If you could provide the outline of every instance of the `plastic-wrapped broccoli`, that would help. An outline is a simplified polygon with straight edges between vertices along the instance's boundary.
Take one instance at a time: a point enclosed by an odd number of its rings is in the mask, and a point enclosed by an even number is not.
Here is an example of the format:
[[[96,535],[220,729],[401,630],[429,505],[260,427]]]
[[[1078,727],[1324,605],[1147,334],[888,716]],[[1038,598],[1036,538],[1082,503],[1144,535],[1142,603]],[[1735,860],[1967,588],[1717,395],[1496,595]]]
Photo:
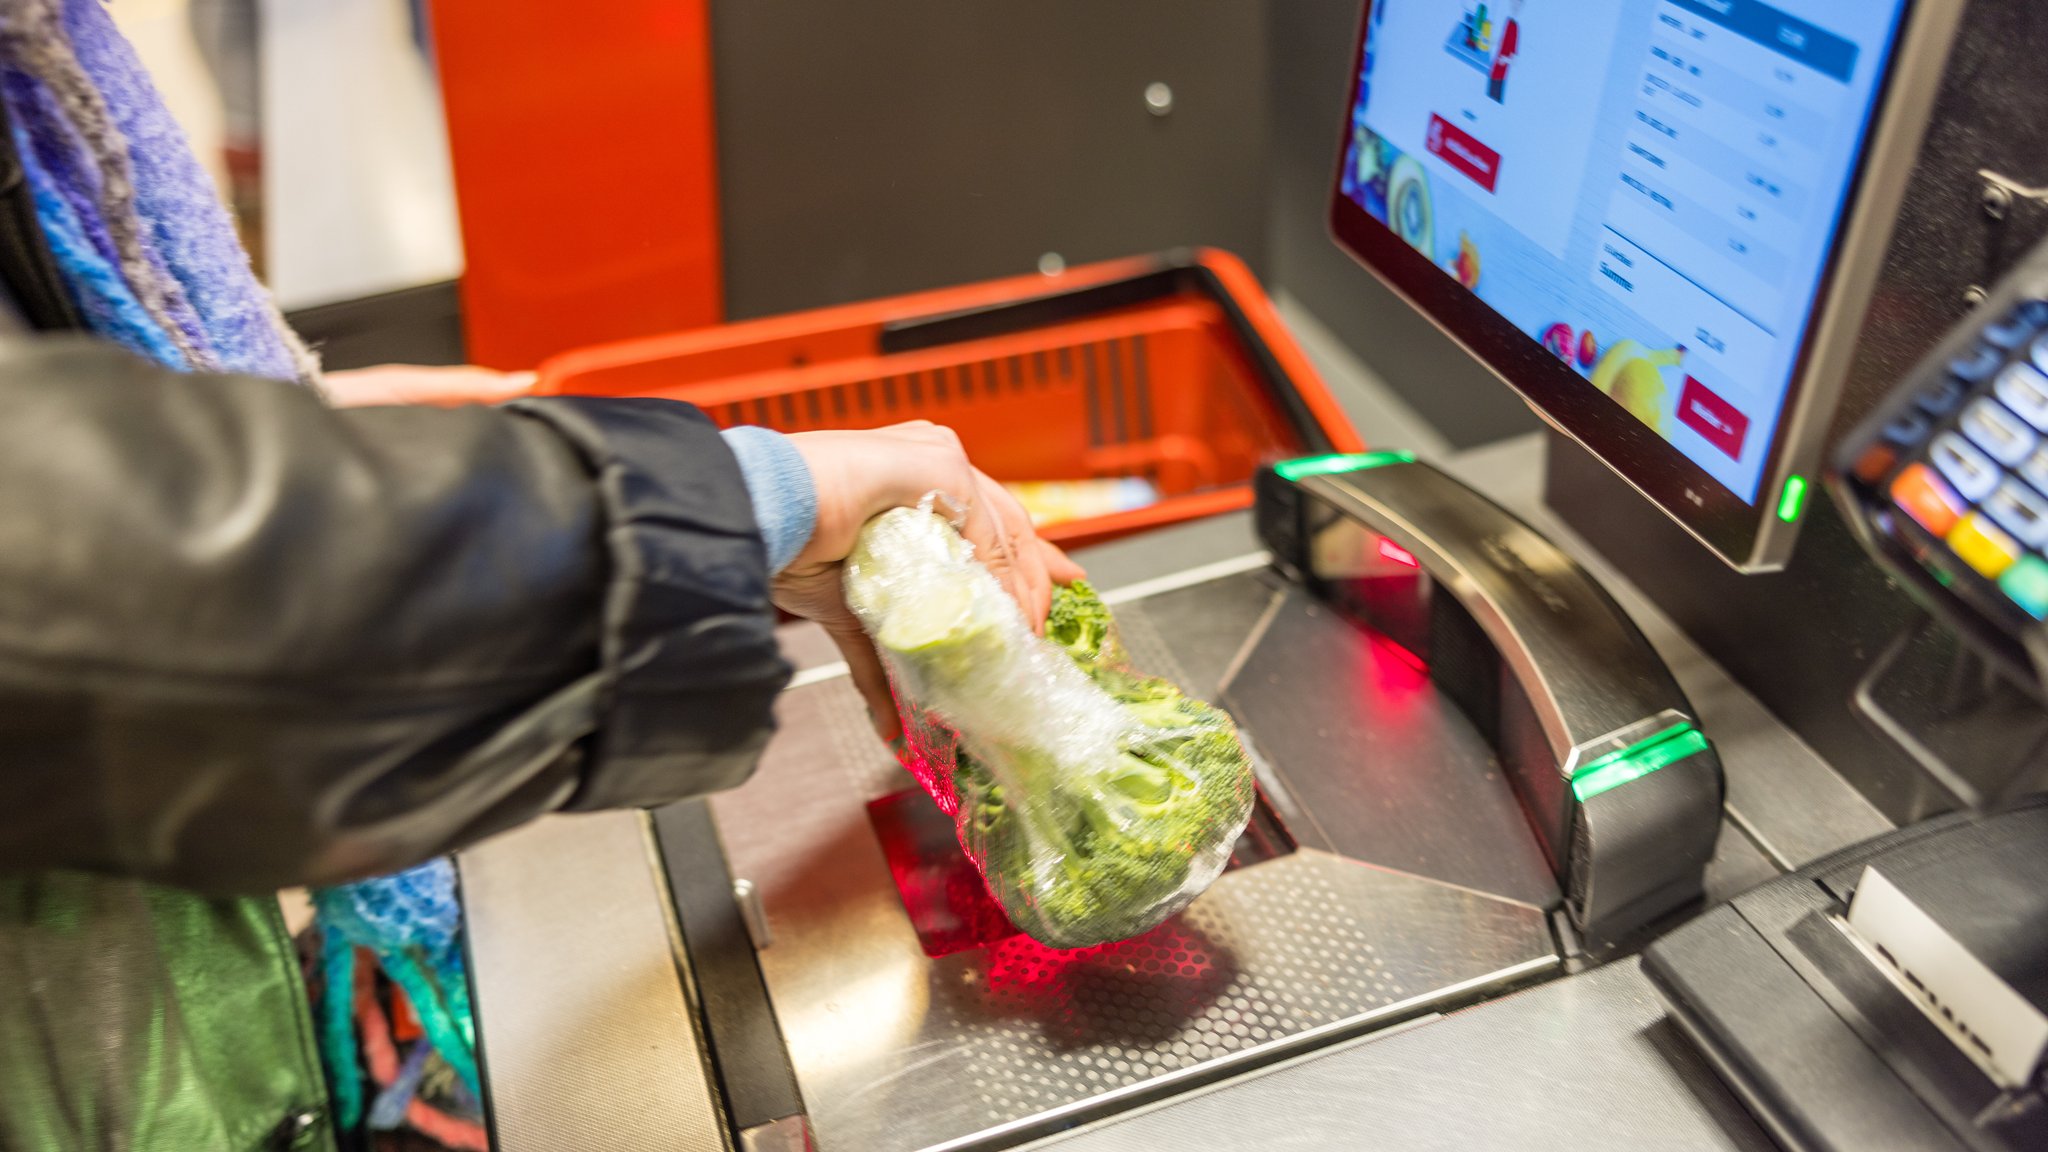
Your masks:
[[[908,737],[906,764],[955,824],[960,842],[1015,925],[1045,944],[1070,949],[1137,936],[1186,906],[1220,874],[1251,812],[1255,788],[1248,758],[1227,715],[1162,680],[1129,670],[1108,609],[1085,582],[1057,590],[1045,640],[1034,635],[1016,606],[951,525],[927,510],[901,509],[878,518],[865,528],[847,567],[847,597],[889,663]]]

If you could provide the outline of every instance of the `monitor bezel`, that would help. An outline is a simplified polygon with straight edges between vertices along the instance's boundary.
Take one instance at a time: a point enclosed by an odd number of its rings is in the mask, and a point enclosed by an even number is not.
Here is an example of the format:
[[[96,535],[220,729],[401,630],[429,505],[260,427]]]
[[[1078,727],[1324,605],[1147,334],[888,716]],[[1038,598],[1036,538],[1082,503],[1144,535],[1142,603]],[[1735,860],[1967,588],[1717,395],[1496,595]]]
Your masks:
[[[1962,0],[1906,0],[1888,71],[1879,81],[1865,142],[1819,283],[1812,318],[1795,361],[1784,409],[1770,446],[1755,504],[1747,503],[1474,294],[1343,194],[1342,168],[1349,158],[1355,99],[1374,0],[1365,0],[1347,69],[1345,109],[1331,191],[1328,225],[1336,243],[1518,393],[1545,422],[1602,461],[1724,561],[1744,572],[1778,571],[1789,560],[1805,515],[1781,518],[1778,500],[1791,476],[1816,480],[1828,433],[1940,85],[1963,7]]]

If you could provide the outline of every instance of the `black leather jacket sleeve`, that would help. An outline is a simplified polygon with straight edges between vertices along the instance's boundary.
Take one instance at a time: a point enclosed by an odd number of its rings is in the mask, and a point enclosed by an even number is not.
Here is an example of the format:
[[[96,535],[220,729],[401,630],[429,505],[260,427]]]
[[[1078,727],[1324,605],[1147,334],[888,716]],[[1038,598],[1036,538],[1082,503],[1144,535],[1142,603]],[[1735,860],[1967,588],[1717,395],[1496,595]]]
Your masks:
[[[660,401],[543,399],[496,408],[330,410],[300,387],[246,378],[174,374],[82,337],[0,338],[0,870],[76,867],[119,872],[220,892],[342,880],[407,865],[551,810],[653,805],[743,780],[770,731],[773,700],[790,673],[775,648],[765,555],[738,466],[712,424],[688,406]]]

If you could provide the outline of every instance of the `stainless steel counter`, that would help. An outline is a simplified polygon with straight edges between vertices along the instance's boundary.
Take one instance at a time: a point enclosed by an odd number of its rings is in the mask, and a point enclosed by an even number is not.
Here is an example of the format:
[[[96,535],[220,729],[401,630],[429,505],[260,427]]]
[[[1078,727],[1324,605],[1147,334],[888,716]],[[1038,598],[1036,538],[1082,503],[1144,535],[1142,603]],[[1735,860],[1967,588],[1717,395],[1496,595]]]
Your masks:
[[[1050,1152],[1137,1152],[1181,1148],[1223,1152],[1284,1152],[1291,1149],[1384,1148],[1415,1152],[1643,1152],[1771,1152],[1775,1147],[1669,1023],[1633,959],[1396,1033],[1326,1050],[1277,1068],[1031,1146]]]
[[[1558,899],[1546,864],[1483,741],[1444,706],[1423,674],[1389,656],[1383,668],[1360,667],[1358,632],[1266,574],[1238,573],[1120,604],[1119,620],[1136,662],[1213,696],[1219,688],[1249,736],[1260,736],[1266,792],[1299,844],[1227,873],[1183,915],[1134,941],[1062,954],[1017,936],[974,947],[921,941],[916,894],[981,883],[954,846],[952,830],[871,734],[859,696],[844,676],[809,683],[784,695],[779,734],[754,779],[709,804],[733,874],[756,892],[768,940],[757,958],[819,1146],[885,1152],[998,1147],[1343,1037],[1471,1002],[1557,970],[1561,961],[1542,907]],[[916,880],[900,882],[882,830],[921,820]],[[1334,726],[1322,739],[1282,740],[1307,717]],[[1224,681],[1237,664],[1257,691],[1239,696]],[[1253,649],[1285,653],[1284,668],[1241,656]],[[962,917],[950,903],[935,910],[950,925]]]
[[[1361,996],[1285,1027],[1250,1004],[1257,983],[1216,998],[1203,1061],[1177,1032],[1158,1049],[1072,1031],[1081,1024],[990,1013],[971,983],[989,973],[952,956],[930,965],[905,931],[861,926],[895,896],[875,847],[843,836],[872,789],[855,778],[832,806],[763,816],[784,819],[776,839],[727,844],[728,855],[765,901],[811,901],[848,931],[819,937],[813,948],[878,949],[859,968],[897,977],[853,986],[835,979],[831,955],[802,963],[766,948],[763,967],[787,964],[777,1008],[793,1054],[811,1063],[806,1097],[825,1149],[920,1145],[954,1131],[1069,1122],[1070,1084],[1113,1090],[1171,1083],[1177,1072],[1287,1036],[1315,1039],[1385,1012],[1426,1022],[1197,1089],[1057,1139],[1084,1147],[1329,1147],[1369,1136],[1397,1147],[1433,1147],[1750,1148],[1766,1146],[1717,1083],[1665,1029],[1633,962],[1618,963],[1439,1019],[1363,966]],[[561,817],[501,838],[461,857],[484,1053],[500,1150],[571,1148],[716,1147],[726,1140],[710,1096],[688,973],[642,816]],[[1538,501],[1541,440],[1530,438],[1437,461],[1544,529],[1601,576],[1672,667],[1720,752],[1730,786],[1723,834],[1709,876],[1709,898],[1721,899],[1888,826],[1881,816],[1547,514]],[[763,774],[894,771],[887,759],[846,736],[861,729],[857,700],[830,676],[831,650],[814,632],[798,628],[786,638],[810,685],[785,700],[790,721]],[[1126,588],[1186,570],[1239,561],[1254,547],[1247,517],[1229,516],[1098,549],[1084,557],[1102,587]],[[1252,881],[1277,862],[1310,874],[1322,866],[1314,848],[1225,879],[1211,898],[1224,939],[1279,904]],[[1514,965],[1547,961],[1533,939],[1491,955],[1483,949],[1443,969],[1433,986],[1511,978]],[[953,1100],[962,1113],[918,1133],[887,1130],[889,1110],[862,1101],[902,1093]],[[1039,1050],[1050,1040],[1062,1051],[1058,1069],[1006,1063],[1009,1046]],[[1279,971],[1289,960],[1255,945],[1232,959],[1241,972]],[[772,792],[720,798],[721,827]],[[1335,380],[1353,371],[1311,336],[1305,342]],[[1199,689],[1223,671],[1195,659],[1181,672]],[[920,1031],[896,1034],[906,999],[921,1004]],[[1446,908],[1442,940],[1470,942]],[[1378,425],[1401,422],[1375,408]],[[1391,888],[1372,902],[1401,901]]]

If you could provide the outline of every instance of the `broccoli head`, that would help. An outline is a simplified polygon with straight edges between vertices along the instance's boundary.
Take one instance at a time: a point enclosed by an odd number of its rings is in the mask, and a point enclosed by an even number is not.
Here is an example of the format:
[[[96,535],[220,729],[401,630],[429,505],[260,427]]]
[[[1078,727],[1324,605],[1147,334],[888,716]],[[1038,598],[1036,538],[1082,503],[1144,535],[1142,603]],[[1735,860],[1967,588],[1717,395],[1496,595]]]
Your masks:
[[[959,839],[1014,924],[1044,944],[1069,949],[1125,939],[1148,930],[1185,906],[1220,874],[1252,810],[1255,791],[1250,763],[1229,716],[1163,680],[1128,669],[1110,610],[1086,582],[1056,589],[1043,644],[1032,635],[1018,610],[949,525],[930,513],[904,508],[881,516],[865,527],[846,571],[847,600],[884,652],[899,691],[958,739],[950,741],[950,785]]]
[[[958,755],[954,786],[962,802],[964,844],[980,864],[991,888],[1019,928],[1049,946],[1080,947],[1128,938],[1148,930],[1185,905],[1220,873],[1251,812],[1255,790],[1249,762],[1229,716],[1163,680],[1089,662],[1080,652],[1119,651],[1108,611],[1086,584],[1058,589],[1048,634],[1116,699],[1135,723],[1117,749],[1079,773],[1039,758],[1012,757],[1013,779],[1026,782],[1026,803],[1008,803],[994,775],[963,749]]]

